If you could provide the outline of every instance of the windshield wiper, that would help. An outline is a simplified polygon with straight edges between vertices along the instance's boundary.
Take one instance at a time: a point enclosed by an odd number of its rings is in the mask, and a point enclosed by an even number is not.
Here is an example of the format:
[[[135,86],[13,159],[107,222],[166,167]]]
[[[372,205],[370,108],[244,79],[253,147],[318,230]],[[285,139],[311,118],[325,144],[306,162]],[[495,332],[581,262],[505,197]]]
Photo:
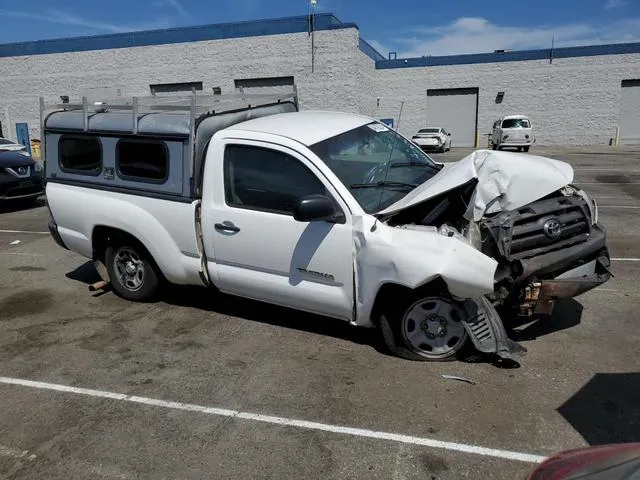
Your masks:
[[[437,170],[438,169],[435,165],[427,164],[429,163],[409,162],[397,162],[392,164],[391,163],[390,168],[394,168],[405,167],[415,168],[417,167],[422,168],[426,167]]]
[[[354,184],[349,185],[350,188],[358,189],[361,188],[383,188],[387,187],[392,188],[416,188],[419,184],[404,183],[400,182],[386,181],[382,181],[374,183]]]

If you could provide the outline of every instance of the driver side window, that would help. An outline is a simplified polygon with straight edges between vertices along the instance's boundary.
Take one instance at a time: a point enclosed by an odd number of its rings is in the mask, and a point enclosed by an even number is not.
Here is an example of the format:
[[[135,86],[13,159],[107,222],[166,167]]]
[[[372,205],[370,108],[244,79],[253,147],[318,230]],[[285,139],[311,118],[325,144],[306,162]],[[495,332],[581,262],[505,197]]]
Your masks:
[[[327,195],[326,189],[318,177],[297,159],[282,152],[265,148],[242,145],[230,145],[226,147],[224,161],[224,178],[225,198],[227,205],[237,208],[257,210],[286,215],[293,215],[293,206],[298,199],[305,196],[316,194]]]

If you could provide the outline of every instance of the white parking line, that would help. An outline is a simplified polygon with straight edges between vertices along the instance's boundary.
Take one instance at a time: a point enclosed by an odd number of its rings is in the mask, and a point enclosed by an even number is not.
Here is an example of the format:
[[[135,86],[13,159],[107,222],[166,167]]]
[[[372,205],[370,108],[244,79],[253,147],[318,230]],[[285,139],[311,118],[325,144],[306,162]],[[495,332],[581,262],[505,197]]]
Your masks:
[[[16,449],[0,444],[0,456],[15,458],[15,459],[26,458],[30,460],[36,459],[36,455],[32,454],[27,457],[30,451],[24,450],[20,450]]]
[[[35,257],[46,256],[43,254],[27,253],[17,252],[0,252],[0,255],[5,255],[20,256]]]
[[[400,443],[423,446],[478,455],[531,463],[539,463],[545,460],[544,456],[504,450],[488,448],[466,444],[442,441],[428,438],[391,433],[308,421],[239,411],[229,409],[209,407],[178,402],[174,402],[144,397],[91,389],[28,380],[8,377],[0,377],[0,383],[88,396],[170,409],[194,412],[231,418],[326,432],[390,441]]]
[[[4,233],[25,234],[45,234],[49,236],[50,232],[40,231],[33,231],[13,230],[6,230],[0,229],[0,233]]]
[[[598,208],[610,208],[629,209],[640,209],[640,206],[630,206],[610,205],[606,205],[598,204]]]
[[[613,257],[615,258],[610,258],[610,260],[615,261],[619,261],[636,262],[640,262],[640,258],[624,257]]]
[[[619,168],[611,168],[591,167],[573,167],[574,171],[612,171],[633,172],[640,172],[640,169],[627,169],[623,167]]]
[[[636,185],[640,184],[640,182],[575,182],[576,184],[581,185]]]

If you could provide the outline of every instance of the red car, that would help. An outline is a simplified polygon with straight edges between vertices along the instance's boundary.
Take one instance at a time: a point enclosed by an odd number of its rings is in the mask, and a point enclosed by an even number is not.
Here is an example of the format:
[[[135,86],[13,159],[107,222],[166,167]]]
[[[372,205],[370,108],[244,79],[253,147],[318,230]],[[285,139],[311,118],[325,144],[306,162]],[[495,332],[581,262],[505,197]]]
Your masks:
[[[529,476],[527,480],[640,480],[640,443],[625,443],[621,444],[597,446],[561,452],[549,458],[539,465]]]

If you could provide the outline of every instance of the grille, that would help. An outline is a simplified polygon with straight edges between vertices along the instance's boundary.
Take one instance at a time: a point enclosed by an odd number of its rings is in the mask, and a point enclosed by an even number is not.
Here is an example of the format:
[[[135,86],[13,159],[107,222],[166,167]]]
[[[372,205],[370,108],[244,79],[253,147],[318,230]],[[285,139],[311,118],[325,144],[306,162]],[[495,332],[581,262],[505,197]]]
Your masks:
[[[541,200],[514,211],[504,213],[491,220],[488,226],[497,242],[499,250],[508,259],[525,259],[587,240],[590,230],[587,204],[581,197],[563,197],[565,196]],[[545,232],[545,224],[550,225],[554,220],[559,228],[557,235],[552,236],[549,231]]]

